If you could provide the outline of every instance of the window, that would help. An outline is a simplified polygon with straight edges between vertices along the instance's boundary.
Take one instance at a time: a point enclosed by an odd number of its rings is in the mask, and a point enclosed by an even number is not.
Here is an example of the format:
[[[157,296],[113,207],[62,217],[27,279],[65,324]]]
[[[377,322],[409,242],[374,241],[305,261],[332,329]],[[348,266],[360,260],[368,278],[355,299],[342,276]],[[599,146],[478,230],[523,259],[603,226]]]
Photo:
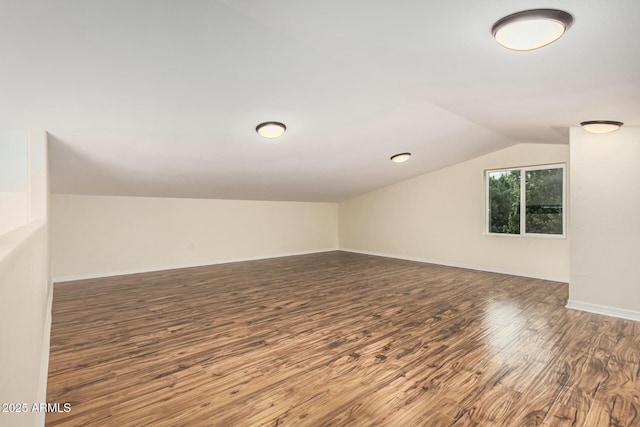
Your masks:
[[[487,232],[491,234],[522,235],[540,235],[565,236],[565,165],[546,165],[540,166],[486,171],[487,201]]]

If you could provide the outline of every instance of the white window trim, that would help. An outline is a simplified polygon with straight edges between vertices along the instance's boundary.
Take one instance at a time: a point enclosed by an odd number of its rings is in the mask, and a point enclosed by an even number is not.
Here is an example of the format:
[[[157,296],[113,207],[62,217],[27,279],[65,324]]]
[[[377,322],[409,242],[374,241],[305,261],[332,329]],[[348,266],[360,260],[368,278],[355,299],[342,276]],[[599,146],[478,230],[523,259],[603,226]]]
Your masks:
[[[490,236],[525,237],[536,237],[556,239],[566,239],[567,235],[567,188],[566,163],[549,164],[529,166],[524,166],[496,169],[489,169],[484,171],[485,201],[485,215],[484,234]],[[563,179],[563,202],[562,216],[563,230],[562,234],[552,234],[526,233],[526,171],[541,170],[543,169],[562,169]],[[521,171],[520,184],[520,190],[521,194],[520,201],[520,234],[498,233],[494,233],[490,232],[490,224],[489,181],[489,174],[496,172],[506,172],[516,170]]]

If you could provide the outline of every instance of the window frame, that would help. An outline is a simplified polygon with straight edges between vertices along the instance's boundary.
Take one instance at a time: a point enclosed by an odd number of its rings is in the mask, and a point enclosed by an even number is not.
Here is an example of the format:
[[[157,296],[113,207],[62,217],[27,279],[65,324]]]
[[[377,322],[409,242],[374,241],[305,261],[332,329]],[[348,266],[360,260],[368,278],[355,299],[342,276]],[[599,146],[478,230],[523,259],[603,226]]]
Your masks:
[[[527,166],[523,166],[495,169],[488,169],[484,171],[485,201],[485,218],[484,231],[485,235],[494,236],[527,237],[536,237],[562,239],[566,239],[567,235],[567,186],[566,163],[554,163],[550,164]],[[545,169],[562,169],[562,221],[563,229],[561,234],[527,233],[526,230],[526,171],[544,170]],[[520,234],[504,233],[496,233],[490,231],[490,219],[489,174],[497,172],[520,171]]]

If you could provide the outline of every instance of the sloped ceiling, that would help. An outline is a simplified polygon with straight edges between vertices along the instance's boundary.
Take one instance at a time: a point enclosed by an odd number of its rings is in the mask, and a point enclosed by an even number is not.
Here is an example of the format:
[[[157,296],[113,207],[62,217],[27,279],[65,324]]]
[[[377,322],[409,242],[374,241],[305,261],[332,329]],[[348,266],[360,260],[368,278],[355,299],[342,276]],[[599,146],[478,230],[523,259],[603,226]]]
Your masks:
[[[568,127],[589,119],[613,119],[640,126],[640,1],[634,0],[513,1],[509,0],[437,1],[413,0],[396,1],[194,0],[72,0],[40,1],[5,1],[0,16],[0,45],[3,59],[0,74],[0,123],[4,128],[44,128],[50,133],[52,189],[56,193],[275,200],[337,201],[520,142],[568,143]],[[574,14],[575,24],[561,40],[543,49],[523,54],[499,47],[489,32],[492,25],[500,17],[521,10],[540,7],[559,8]],[[285,136],[273,142],[259,137],[254,130],[258,122],[280,120],[289,126]],[[412,160],[400,165],[388,161],[391,154],[412,151]]]

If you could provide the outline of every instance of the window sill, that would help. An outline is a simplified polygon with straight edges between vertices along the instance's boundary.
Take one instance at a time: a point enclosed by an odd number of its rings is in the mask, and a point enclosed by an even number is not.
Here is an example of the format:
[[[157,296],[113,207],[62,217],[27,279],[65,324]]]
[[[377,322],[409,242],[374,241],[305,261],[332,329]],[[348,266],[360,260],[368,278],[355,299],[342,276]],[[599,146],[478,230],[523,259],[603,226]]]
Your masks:
[[[529,233],[519,234],[497,233],[491,233],[485,232],[484,235],[487,236],[498,236],[503,237],[501,236],[512,237],[531,237],[535,238],[554,239],[566,239],[568,235],[564,234],[560,235],[554,234],[543,234]]]

